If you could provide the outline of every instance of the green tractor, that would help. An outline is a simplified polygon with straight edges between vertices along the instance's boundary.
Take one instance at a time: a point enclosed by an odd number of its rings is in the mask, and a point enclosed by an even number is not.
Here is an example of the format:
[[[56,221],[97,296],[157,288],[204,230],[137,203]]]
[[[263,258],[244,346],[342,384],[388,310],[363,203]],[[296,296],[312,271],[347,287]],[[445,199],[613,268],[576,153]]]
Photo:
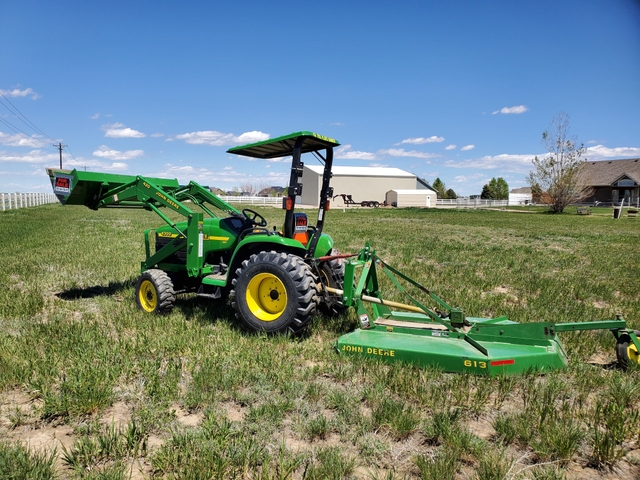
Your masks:
[[[229,149],[228,153],[264,159],[292,156],[290,179],[287,194],[282,200],[285,217],[282,231],[268,227],[265,218],[256,211],[246,208],[240,211],[195,182],[182,186],[175,180],[68,170],[47,169],[55,193],[62,204],[84,205],[91,209],[118,207],[123,208],[142,208],[155,211],[167,225],[144,231],[146,258],[141,264],[141,274],[136,283],[135,296],[138,306],[148,313],[161,313],[172,310],[178,293],[194,293],[198,296],[211,299],[229,298],[239,320],[250,330],[271,333],[300,332],[307,326],[319,307],[326,313],[334,313],[343,309],[341,296],[329,293],[325,287],[342,289],[344,274],[343,258],[334,250],[332,238],[323,232],[325,217],[333,193],[330,183],[334,147],[340,146],[335,139],[304,131],[265,141]],[[324,166],[316,226],[309,226],[307,214],[295,211],[296,197],[302,193],[302,156],[305,152],[313,154]],[[172,220],[177,216],[183,217],[182,221]],[[173,214],[165,214],[162,210],[170,210]]]

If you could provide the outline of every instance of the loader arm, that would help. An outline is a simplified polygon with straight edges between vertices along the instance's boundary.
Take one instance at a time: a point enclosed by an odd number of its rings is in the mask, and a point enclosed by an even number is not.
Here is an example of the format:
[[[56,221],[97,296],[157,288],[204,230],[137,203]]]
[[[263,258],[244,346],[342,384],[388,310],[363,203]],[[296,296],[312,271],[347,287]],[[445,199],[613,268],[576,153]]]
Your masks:
[[[147,259],[140,265],[143,271],[153,267],[161,263],[179,250],[186,247],[186,270],[189,276],[194,277],[202,274],[206,268],[203,264],[203,228],[204,214],[194,210],[184,203],[188,201],[198,206],[212,218],[220,218],[213,212],[214,208],[231,215],[242,216],[241,212],[211,193],[205,188],[193,181],[181,188],[177,180],[80,171],[75,170],[71,171],[47,169],[56,195],[62,204],[84,205],[91,209],[108,208],[142,208],[153,211],[179,234],[176,238],[151,255],[148,236],[145,236],[147,252]],[[187,227],[180,230],[175,221],[161,210],[166,208],[186,219]]]

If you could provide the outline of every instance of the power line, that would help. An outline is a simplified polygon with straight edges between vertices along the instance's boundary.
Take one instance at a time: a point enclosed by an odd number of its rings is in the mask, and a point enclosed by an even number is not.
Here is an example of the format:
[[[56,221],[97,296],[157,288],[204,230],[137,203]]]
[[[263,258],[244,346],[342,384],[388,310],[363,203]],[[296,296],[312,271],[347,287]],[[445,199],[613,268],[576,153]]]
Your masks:
[[[47,144],[39,140],[34,139],[34,138],[22,130],[12,124],[6,120],[0,117],[0,122],[4,123],[9,129],[13,130],[16,134],[20,136],[29,142],[34,146],[38,148],[42,148],[47,146]]]
[[[7,97],[0,91],[0,96],[6,100],[10,104],[13,109],[9,108],[5,103],[0,100],[0,103],[8,109],[11,113],[28,126],[29,126],[37,132],[48,138],[51,141],[55,142],[55,140],[50,137],[30,121]]]

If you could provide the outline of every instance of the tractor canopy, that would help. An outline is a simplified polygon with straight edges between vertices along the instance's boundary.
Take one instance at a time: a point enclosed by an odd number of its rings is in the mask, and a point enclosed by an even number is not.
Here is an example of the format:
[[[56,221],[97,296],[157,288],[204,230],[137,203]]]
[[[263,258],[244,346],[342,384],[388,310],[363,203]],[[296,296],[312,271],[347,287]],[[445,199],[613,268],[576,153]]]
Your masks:
[[[324,165],[318,208],[318,219],[309,242],[307,251],[308,256],[313,257],[318,242],[321,236],[324,223],[325,213],[329,207],[329,202],[333,194],[330,182],[334,147],[341,145],[335,139],[307,131],[298,132],[268,140],[231,148],[226,152],[255,158],[270,159],[288,156],[292,156],[289,184],[287,188],[287,196],[283,198],[282,208],[286,210],[284,225],[284,236],[288,238],[294,238],[295,234],[294,215],[296,200],[302,193],[303,185],[301,181],[303,174],[303,163],[300,156],[305,153],[312,153],[314,157]]]
[[[319,134],[307,131],[302,131],[272,139],[236,147],[230,148],[227,153],[236,154],[256,158],[269,159],[292,155],[298,139],[302,141],[300,148],[302,154],[326,149],[336,147],[340,145],[336,140]]]

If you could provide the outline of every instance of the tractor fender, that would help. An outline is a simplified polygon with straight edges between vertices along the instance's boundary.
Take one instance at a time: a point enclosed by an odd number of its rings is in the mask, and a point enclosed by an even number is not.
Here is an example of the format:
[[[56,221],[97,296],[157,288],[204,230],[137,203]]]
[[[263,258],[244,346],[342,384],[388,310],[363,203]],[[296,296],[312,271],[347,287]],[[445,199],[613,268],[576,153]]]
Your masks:
[[[239,267],[243,260],[247,259],[253,254],[262,251],[273,251],[289,253],[304,258],[307,252],[306,248],[298,241],[276,235],[255,235],[248,236],[239,242],[231,259],[228,271],[227,282],[231,281],[237,268]],[[328,235],[323,233],[318,240],[314,256],[317,257],[328,255],[332,250],[334,243],[333,239]]]
[[[333,239],[329,235],[322,233],[318,240],[314,254],[314,257],[321,257],[329,254],[333,247],[334,243]]]
[[[299,241],[275,235],[252,235],[245,238],[239,242],[232,256],[228,272],[227,281],[229,284],[235,273],[236,269],[239,267],[243,260],[248,259],[252,254],[263,251],[273,251],[290,253],[300,257],[304,257],[306,253],[306,249]]]

